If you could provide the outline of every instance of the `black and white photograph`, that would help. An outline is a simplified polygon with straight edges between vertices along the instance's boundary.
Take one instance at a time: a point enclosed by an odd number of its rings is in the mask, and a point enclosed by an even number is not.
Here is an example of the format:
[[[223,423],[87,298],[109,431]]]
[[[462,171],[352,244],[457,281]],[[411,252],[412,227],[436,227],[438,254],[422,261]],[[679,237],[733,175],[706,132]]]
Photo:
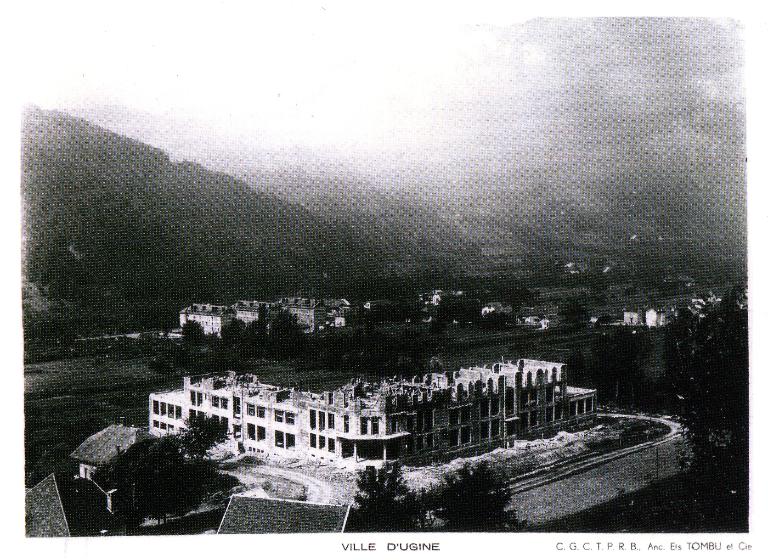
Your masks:
[[[98,536],[118,547],[136,537],[209,535],[215,544],[235,535],[338,533],[331,552],[366,551],[377,534],[395,535],[391,551],[439,552],[442,535],[505,533],[510,545],[526,535],[568,534],[581,551],[590,534],[693,534],[681,546],[711,551],[747,536],[756,530],[750,481],[750,436],[758,410],[750,410],[750,359],[752,264],[747,223],[747,125],[746,36],[750,22],[737,17],[601,17],[545,16],[466,22],[400,18],[349,18],[339,3],[311,3],[280,18],[238,3],[93,7],[51,3],[24,24],[28,39],[47,46],[24,52],[24,95],[18,110],[19,186],[5,185],[19,209],[19,269],[13,269],[24,361],[6,373],[23,380],[24,540]]]

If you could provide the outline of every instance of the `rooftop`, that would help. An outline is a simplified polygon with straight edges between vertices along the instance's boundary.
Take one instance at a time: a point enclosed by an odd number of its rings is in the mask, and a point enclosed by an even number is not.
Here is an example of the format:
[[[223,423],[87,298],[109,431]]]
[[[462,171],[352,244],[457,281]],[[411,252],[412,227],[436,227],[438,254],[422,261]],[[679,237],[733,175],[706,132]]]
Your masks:
[[[182,310],[182,313],[204,315],[219,316],[231,313],[231,307],[204,303],[202,304],[195,303]]]
[[[107,500],[104,491],[89,479],[51,474],[26,492],[26,533],[28,537],[56,537],[112,535],[124,533],[124,522],[120,517],[112,514],[107,508]]]
[[[247,534],[343,532],[350,506],[311,503],[298,501],[260,498],[241,496],[232,496],[218,530],[218,534]]]
[[[138,428],[119,425],[111,425],[87,438],[70,456],[77,461],[94,465],[101,465],[106,464],[138,442],[153,437],[146,431]]]
[[[33,487],[26,491],[25,508],[26,537],[70,537],[70,532],[63,506],[54,474],[50,475]]]

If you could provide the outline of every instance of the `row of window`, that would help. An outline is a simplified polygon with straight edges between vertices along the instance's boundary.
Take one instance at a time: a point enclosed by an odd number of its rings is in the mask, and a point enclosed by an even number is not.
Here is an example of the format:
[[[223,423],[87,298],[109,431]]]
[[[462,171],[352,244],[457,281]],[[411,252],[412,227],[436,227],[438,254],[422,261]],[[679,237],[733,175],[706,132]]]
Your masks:
[[[283,448],[293,448],[296,444],[296,438],[295,434],[283,432],[279,430],[274,430],[275,446]],[[266,428],[263,426],[247,423],[247,439],[257,441],[266,441]]]
[[[335,438],[327,438],[324,436],[311,433],[309,435],[309,443],[310,447],[320,449],[322,450],[327,448],[327,452],[335,453]]]
[[[425,432],[432,431],[434,427],[434,409],[420,410],[413,414],[390,416],[388,417],[389,427],[389,433],[396,433],[400,431],[404,431],[420,433]]]
[[[190,401],[193,406],[197,406],[199,407],[203,405],[203,393],[198,391],[190,391]]]
[[[592,398],[575,401],[569,403],[570,416],[573,417],[593,412],[594,403]],[[537,411],[520,414],[520,430],[524,431],[539,425],[539,416]],[[550,422],[564,419],[564,410],[562,405],[559,403],[552,407],[547,407],[545,414],[545,421]]]
[[[227,411],[229,402],[228,398],[220,397],[213,395],[211,397],[211,405],[216,408],[221,408]]]
[[[266,408],[262,406],[257,406],[251,403],[247,403],[246,408],[246,412],[248,416],[255,416],[259,418],[265,418],[266,414]]]
[[[290,425],[295,425],[295,413],[276,409],[274,411],[274,418],[276,422],[283,422]]]
[[[175,432],[178,428],[174,425],[169,423],[161,422],[157,420],[153,420],[153,427],[162,430],[166,430],[170,432]]]
[[[430,449],[434,447],[434,433],[430,433],[425,436],[417,436],[415,439],[415,448],[417,452]]]
[[[153,412],[155,415],[166,416],[177,419],[182,419],[182,410],[181,406],[170,404],[160,401],[153,400]]]
[[[491,416],[497,416],[500,412],[500,399],[496,398],[482,398],[477,406],[477,417],[482,418],[488,418]],[[461,407],[455,408],[449,410],[449,425],[455,425],[467,423],[471,422],[471,415],[472,405],[466,405]]]
[[[449,441],[449,446],[455,446],[467,444],[471,442],[471,426],[464,426],[459,429],[452,429],[448,431]]]
[[[480,428],[480,432],[479,436],[481,440],[488,439],[499,436],[501,433],[501,425],[500,420],[496,419],[489,421],[481,422]]]
[[[369,432],[369,425],[370,427],[370,435],[379,435],[379,417],[360,417],[360,435],[367,435]]]
[[[326,429],[335,429],[335,414],[330,412],[326,413],[325,411],[310,409],[309,414],[310,429],[315,430],[319,430],[321,431]],[[345,431],[349,432],[349,416],[344,416],[344,423]]]

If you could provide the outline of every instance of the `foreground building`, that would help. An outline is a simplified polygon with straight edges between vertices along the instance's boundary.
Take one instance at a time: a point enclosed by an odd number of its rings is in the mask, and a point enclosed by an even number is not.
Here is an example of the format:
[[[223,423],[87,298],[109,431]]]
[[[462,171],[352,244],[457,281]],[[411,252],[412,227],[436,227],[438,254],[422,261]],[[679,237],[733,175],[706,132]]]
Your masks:
[[[345,527],[351,506],[312,503],[304,501],[264,498],[236,495],[231,497],[217,532],[219,534],[259,534],[343,532]]]
[[[113,424],[90,436],[79,445],[69,456],[79,464],[79,477],[86,479],[92,479],[97,470],[109,464],[135,444],[139,442],[154,437],[144,428],[131,427],[120,424]]]
[[[109,495],[94,482],[84,478],[51,474],[35,486],[26,490],[25,503],[25,528],[27,537],[63,537],[124,535],[126,531],[124,519],[120,515],[113,512]]]
[[[531,360],[499,362],[491,366],[464,368],[456,372],[433,373],[408,379],[391,379],[376,383],[354,381],[334,391],[316,393],[261,383],[254,374],[231,374],[202,377],[185,377],[183,390],[150,394],[149,399],[149,424],[151,433],[158,436],[183,430],[188,420],[198,415],[216,418],[227,430],[233,451],[256,454],[307,457],[353,464],[366,460],[382,461],[398,459],[411,463],[438,461],[466,454],[481,453],[500,447],[513,446],[516,438],[534,438],[592,425],[596,415],[595,390],[569,387],[565,364]]]

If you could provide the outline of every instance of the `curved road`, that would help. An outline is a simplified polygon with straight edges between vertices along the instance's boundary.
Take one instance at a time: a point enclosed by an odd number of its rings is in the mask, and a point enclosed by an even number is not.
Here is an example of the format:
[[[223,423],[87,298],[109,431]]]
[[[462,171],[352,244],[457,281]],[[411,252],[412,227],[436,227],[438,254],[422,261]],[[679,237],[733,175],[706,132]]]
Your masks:
[[[285,497],[274,495],[265,490],[263,486],[265,482],[271,479],[284,479],[304,487],[306,491],[306,501],[317,503],[334,503],[334,489],[328,482],[311,476],[297,470],[262,464],[263,465],[239,465],[233,470],[223,471],[234,476],[243,484],[250,488],[241,494],[245,495],[263,497]]]
[[[663,423],[670,427],[670,433],[658,439],[631,447],[599,455],[584,457],[576,461],[554,465],[519,478],[512,485],[513,493],[510,508],[516,509],[520,520],[527,520],[530,525],[535,525],[566,516],[610,500],[620,495],[641,489],[657,479],[667,478],[679,472],[678,451],[683,443],[680,424],[667,419],[638,415],[602,414],[606,416],[635,418]]]

